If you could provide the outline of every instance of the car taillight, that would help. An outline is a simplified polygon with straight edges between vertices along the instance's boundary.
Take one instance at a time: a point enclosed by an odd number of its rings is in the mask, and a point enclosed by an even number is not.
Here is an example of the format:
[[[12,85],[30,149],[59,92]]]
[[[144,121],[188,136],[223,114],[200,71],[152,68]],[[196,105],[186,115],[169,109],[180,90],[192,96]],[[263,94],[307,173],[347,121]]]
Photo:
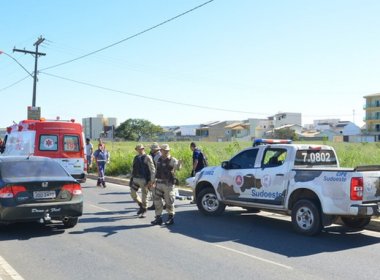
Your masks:
[[[18,193],[26,191],[26,188],[23,186],[16,185],[14,186],[7,186],[1,189],[0,190],[0,198],[11,198],[15,197]]]
[[[82,193],[81,187],[80,184],[76,183],[71,183],[73,184],[67,184],[63,185],[62,189],[65,190],[69,191],[71,194],[76,195],[81,195]]]
[[[363,198],[363,189],[364,191],[363,183],[363,178],[361,177],[353,177],[352,179],[351,177],[350,192],[350,199],[353,200],[362,200]]]

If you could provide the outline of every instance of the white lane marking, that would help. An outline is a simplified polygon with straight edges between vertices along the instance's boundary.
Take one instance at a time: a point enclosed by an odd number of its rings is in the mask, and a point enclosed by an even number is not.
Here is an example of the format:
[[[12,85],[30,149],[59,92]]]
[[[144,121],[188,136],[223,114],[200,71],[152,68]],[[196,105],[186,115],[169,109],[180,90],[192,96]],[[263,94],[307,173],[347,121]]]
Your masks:
[[[9,277],[14,280],[24,280],[24,278],[19,275],[5,260],[4,258],[0,256],[0,280],[4,278],[1,278],[1,275],[7,278],[4,279],[8,279],[9,279]],[[3,271],[6,273],[5,275],[1,272]]]
[[[293,267],[292,267],[276,262],[266,259],[249,254],[230,248],[220,245],[216,244],[212,244],[215,246],[229,251],[252,258],[258,260],[274,265],[290,270],[293,270]]]

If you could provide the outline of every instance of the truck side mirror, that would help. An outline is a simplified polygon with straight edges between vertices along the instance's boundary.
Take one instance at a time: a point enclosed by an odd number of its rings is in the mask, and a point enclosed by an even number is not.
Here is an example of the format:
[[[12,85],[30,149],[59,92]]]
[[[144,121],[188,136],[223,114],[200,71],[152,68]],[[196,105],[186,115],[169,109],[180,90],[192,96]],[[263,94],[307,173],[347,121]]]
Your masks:
[[[221,163],[221,167],[224,169],[229,169],[229,162],[228,161],[224,161]]]

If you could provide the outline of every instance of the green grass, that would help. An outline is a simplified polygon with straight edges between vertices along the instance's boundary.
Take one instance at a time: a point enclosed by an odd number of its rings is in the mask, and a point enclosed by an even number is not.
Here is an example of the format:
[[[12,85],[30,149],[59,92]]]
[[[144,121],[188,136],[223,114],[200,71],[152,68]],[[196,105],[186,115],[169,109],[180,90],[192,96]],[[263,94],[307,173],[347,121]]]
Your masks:
[[[337,153],[341,167],[355,167],[361,165],[373,165],[380,164],[380,143],[347,143],[325,142],[311,142],[314,144],[326,144],[334,147]],[[111,176],[127,175],[131,173],[132,162],[136,153],[134,149],[137,143],[135,142],[106,142],[106,148],[111,154],[111,160],[106,169],[106,175]],[[239,151],[252,145],[252,142],[197,142],[198,147],[201,148],[208,159],[209,165],[220,165],[222,161],[227,160]],[[190,175],[192,167],[192,152],[189,147],[190,142],[170,142],[171,154],[176,158],[182,160],[183,164],[182,169],[176,175],[182,184]],[[149,147],[151,143],[143,143],[148,154],[149,152]],[[89,172],[96,172],[95,165]],[[310,144],[309,142],[301,142]]]

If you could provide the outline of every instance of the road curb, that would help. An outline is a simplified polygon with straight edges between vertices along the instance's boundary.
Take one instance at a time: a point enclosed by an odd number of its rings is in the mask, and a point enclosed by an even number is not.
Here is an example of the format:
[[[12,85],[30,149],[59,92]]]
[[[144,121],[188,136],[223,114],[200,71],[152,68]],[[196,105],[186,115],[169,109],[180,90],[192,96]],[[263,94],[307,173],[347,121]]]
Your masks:
[[[106,182],[123,185],[128,186],[129,186],[129,180],[128,178],[116,177],[112,177],[106,176],[105,178]],[[370,224],[365,227],[365,229],[380,232],[380,216],[379,216],[372,218]],[[178,186],[178,190],[180,195],[186,197],[192,196],[192,192],[191,188],[184,186]],[[90,179],[98,180],[97,179],[97,175],[89,174],[86,176]]]

